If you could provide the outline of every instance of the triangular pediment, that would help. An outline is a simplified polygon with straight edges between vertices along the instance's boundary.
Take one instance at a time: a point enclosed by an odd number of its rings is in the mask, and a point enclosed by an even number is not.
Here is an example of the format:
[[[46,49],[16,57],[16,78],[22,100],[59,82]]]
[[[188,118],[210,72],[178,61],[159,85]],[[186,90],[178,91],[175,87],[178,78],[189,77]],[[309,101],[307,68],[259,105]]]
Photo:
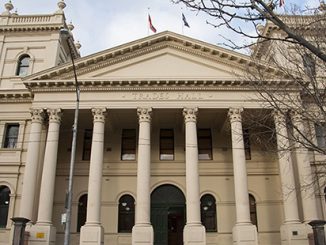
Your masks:
[[[245,71],[246,67],[252,63],[250,57],[213,45],[178,34],[167,31],[144,38],[75,60],[75,65],[77,72],[78,79],[86,81],[107,80],[165,80],[178,79],[182,80],[193,79],[213,79],[217,80],[228,79],[226,80],[238,79]],[[73,78],[73,68],[71,62],[60,66],[37,73],[26,78],[27,81],[36,80],[68,80]]]

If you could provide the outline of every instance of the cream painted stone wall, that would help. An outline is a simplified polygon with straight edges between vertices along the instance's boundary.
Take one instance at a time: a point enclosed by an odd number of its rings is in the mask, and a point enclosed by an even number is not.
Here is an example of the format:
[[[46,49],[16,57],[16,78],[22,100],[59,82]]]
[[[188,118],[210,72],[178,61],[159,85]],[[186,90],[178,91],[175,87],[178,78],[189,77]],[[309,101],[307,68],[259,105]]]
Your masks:
[[[73,194],[72,227],[72,244],[79,244],[80,235],[77,231],[78,201],[82,194],[88,194],[88,180],[90,161],[82,159],[84,136],[84,130],[93,128],[92,108],[107,108],[108,114],[105,124],[101,203],[101,224],[104,229],[104,243],[110,245],[131,244],[131,233],[118,233],[118,210],[119,198],[125,194],[131,194],[137,201],[137,161],[120,161],[121,147],[121,133],[123,129],[135,129],[138,135],[137,107],[152,107],[151,138],[151,168],[150,191],[164,184],[176,185],[186,197],[185,128],[182,112],[183,107],[198,107],[197,128],[210,128],[212,135],[212,146],[213,160],[199,160],[199,168],[200,196],[211,194],[216,198],[217,232],[206,232],[206,244],[232,245],[232,230],[236,221],[236,210],[232,152],[231,128],[227,114],[230,107],[244,108],[244,113],[253,114],[265,106],[257,98],[257,94],[248,88],[246,83],[239,78],[245,73],[244,65],[251,62],[249,57],[170,32],[164,32],[143,39],[76,60],[77,73],[81,90],[81,97]],[[30,108],[63,109],[63,115],[60,129],[52,221],[57,230],[56,244],[62,244],[64,228],[61,224],[61,215],[64,211],[65,193],[67,186],[72,136],[71,132],[75,105],[75,95],[71,63],[57,66],[61,62],[69,60],[66,54],[68,49],[59,37],[58,26],[65,25],[63,12],[43,17],[31,25],[38,28],[44,21],[53,26],[53,31],[8,32],[0,35],[0,134],[3,140],[6,124],[11,122],[20,123],[18,146],[16,149],[0,149],[0,184],[10,187],[12,196],[10,201],[9,218],[20,215],[19,211],[24,205],[21,201],[23,182],[31,125]],[[246,161],[249,193],[255,197],[257,208],[259,245],[279,245],[281,240],[280,235],[280,227],[284,222],[283,204],[276,144],[270,144],[268,151],[262,149],[259,142],[252,140],[251,145],[251,160]],[[32,222],[37,220],[40,187],[48,125],[45,120],[42,131],[36,174],[36,182]],[[174,161],[159,161],[159,131],[163,128],[174,128]],[[31,54],[30,75],[24,81],[14,75],[19,55],[23,53]],[[12,222],[9,221],[6,229],[0,229],[0,245],[8,244]],[[325,201],[323,196],[319,203],[319,216],[325,219]],[[248,123],[243,119],[244,126]],[[270,76],[275,75],[271,70]]]

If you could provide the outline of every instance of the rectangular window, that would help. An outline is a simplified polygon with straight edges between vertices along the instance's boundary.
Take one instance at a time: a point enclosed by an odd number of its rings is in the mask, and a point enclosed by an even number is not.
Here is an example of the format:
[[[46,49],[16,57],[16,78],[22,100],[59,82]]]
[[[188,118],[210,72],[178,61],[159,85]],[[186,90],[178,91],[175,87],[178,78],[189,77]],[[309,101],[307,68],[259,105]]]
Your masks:
[[[161,129],[160,132],[160,160],[174,160],[174,133],[173,129]]]
[[[92,129],[85,129],[84,134],[83,151],[82,161],[83,160],[90,160],[91,153],[92,137]]]
[[[315,128],[316,134],[317,143],[318,147],[322,148],[326,148],[326,123],[321,123],[319,124],[315,124]]]
[[[5,128],[5,136],[3,146],[3,148],[16,148],[17,144],[19,129],[19,124],[7,124]]]
[[[136,158],[136,130],[134,129],[124,129],[122,130],[121,149],[121,160],[135,160]]]
[[[197,139],[198,137],[198,159],[201,160],[212,160],[212,143],[211,130],[209,129],[198,129],[197,134],[198,134]]]
[[[244,143],[245,157],[246,160],[251,160],[251,149],[250,138],[249,129],[243,129],[243,139]]]

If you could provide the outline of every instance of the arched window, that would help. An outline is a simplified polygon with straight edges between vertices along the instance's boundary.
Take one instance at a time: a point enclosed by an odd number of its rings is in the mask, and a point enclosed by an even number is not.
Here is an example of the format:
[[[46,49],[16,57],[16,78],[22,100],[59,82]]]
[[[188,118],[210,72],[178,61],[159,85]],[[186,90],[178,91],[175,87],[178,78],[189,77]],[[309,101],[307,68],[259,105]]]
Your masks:
[[[250,217],[252,224],[256,226],[258,230],[258,221],[257,216],[256,201],[253,195],[249,194],[249,199],[250,213]]]
[[[79,198],[78,207],[78,213],[77,228],[77,232],[80,232],[81,227],[85,224],[86,220],[87,210],[87,202],[88,196],[86,193]]]
[[[20,57],[18,61],[16,73],[17,76],[24,76],[28,75],[29,66],[30,60],[30,56],[26,55],[24,55]]]
[[[217,226],[216,207],[216,202],[215,198],[211,195],[210,194],[206,194],[202,196],[200,200],[201,202],[201,221],[202,223],[205,227],[207,232],[216,232],[217,230]]]
[[[8,214],[9,207],[10,201],[10,189],[6,186],[0,186],[0,228],[5,228],[7,224]]]
[[[123,195],[119,200],[119,208],[118,213],[119,211],[118,220],[118,232],[123,232],[127,233],[132,232],[132,227],[134,226],[135,212],[135,204],[134,198],[130,195]]]

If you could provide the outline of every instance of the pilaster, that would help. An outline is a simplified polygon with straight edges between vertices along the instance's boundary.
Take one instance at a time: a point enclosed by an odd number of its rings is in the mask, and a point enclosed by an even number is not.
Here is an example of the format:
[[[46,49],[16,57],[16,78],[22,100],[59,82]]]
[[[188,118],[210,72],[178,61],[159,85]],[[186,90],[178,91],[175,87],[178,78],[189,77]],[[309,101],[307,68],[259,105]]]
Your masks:
[[[313,220],[318,220],[317,204],[315,194],[315,187],[314,189],[315,184],[310,163],[309,154],[308,150],[305,146],[306,138],[305,140],[306,135],[305,128],[302,116],[299,112],[291,112],[292,121],[294,126],[293,132],[296,148],[295,153],[300,183],[300,190],[303,208],[304,222],[307,223]]]

